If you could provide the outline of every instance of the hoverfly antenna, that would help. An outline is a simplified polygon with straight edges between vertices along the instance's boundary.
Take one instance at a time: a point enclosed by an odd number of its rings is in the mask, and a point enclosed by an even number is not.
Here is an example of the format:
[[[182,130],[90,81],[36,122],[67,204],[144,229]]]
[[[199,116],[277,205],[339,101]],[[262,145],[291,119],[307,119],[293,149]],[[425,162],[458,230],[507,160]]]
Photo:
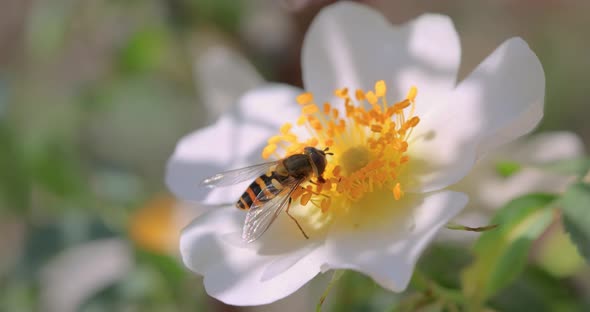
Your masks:
[[[329,151],[329,147],[326,147],[323,151],[325,155],[334,155],[333,153],[329,152],[327,151]]]

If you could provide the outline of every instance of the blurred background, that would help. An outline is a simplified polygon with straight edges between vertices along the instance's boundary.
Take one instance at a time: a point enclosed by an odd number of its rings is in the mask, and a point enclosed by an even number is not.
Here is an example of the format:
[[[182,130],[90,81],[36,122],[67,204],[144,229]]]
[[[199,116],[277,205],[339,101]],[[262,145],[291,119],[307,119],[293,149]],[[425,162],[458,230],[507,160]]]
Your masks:
[[[2,0],[0,4],[0,311],[253,311],[224,305],[204,294],[201,278],[184,269],[178,257],[178,231],[200,212],[200,207],[176,201],[166,190],[163,180],[166,161],[180,137],[213,121],[224,108],[208,102],[207,87],[223,89],[203,68],[214,47],[222,47],[246,58],[261,79],[301,85],[300,52],[303,36],[312,19],[322,7],[335,1],[293,0],[85,0]],[[460,76],[464,77],[505,39],[518,35],[526,40],[543,64],[547,81],[545,117],[537,131],[562,130],[574,131],[590,147],[590,108],[587,91],[590,68],[590,1],[507,0],[484,3],[465,0],[451,3],[436,0],[402,1],[361,1],[380,10],[394,23],[403,23],[427,11],[451,15],[463,46]],[[590,292],[588,269],[558,237],[549,235],[534,249],[530,266],[520,280],[493,300],[499,311],[552,310],[556,307],[567,311]],[[384,311],[398,299],[362,276],[349,273],[332,294],[330,311]],[[434,246],[421,264],[447,285],[457,285],[460,265],[468,262],[469,254],[466,248]],[[294,296],[314,306],[323,288]],[[276,306],[257,309],[272,312]]]

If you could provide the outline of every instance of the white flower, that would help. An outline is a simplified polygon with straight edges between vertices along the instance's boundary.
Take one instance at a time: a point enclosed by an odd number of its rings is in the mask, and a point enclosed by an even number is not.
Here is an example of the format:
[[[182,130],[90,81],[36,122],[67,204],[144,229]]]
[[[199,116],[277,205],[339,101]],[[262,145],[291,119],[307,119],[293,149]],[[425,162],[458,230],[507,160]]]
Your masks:
[[[203,178],[225,170],[261,163],[260,153],[272,158],[299,152],[304,145],[329,146],[334,155],[329,157],[324,178],[330,182],[326,185],[309,185],[312,192],[301,193],[290,209],[311,239],[305,239],[292,220],[283,213],[260,239],[248,245],[233,238],[240,233],[245,213],[233,207],[218,208],[200,217],[184,230],[180,243],[184,264],[203,276],[206,290],[213,297],[233,305],[257,305],[271,302],[291,294],[319,273],[334,269],[351,269],[368,275],[382,286],[393,291],[401,291],[406,288],[418,257],[440,228],[459,213],[468,201],[466,195],[446,189],[467,175],[479,156],[530,131],[542,117],[545,77],[538,59],[523,41],[517,38],[506,41],[464,80],[456,85],[460,56],[460,44],[452,23],[447,17],[428,14],[400,27],[391,26],[379,13],[359,4],[344,2],[324,8],[312,24],[305,38],[302,57],[304,86],[307,92],[286,85],[272,84],[251,91],[241,97],[235,109],[221,116],[217,122],[182,139],[168,164],[167,182],[172,191],[182,199],[219,203],[236,202],[245,186],[204,193],[197,188]]]
[[[479,226],[486,225],[494,212],[512,199],[525,194],[535,192],[561,192],[571,183],[575,180],[575,177],[565,175],[540,168],[544,165],[561,160],[574,159],[584,154],[584,147],[580,138],[573,133],[561,131],[541,133],[522,138],[492,151],[480,159],[465,178],[455,185],[453,189],[469,194],[470,202],[455,220],[457,223],[472,226]],[[470,237],[477,237],[479,233],[452,231],[447,231],[444,236],[445,239],[460,240]]]

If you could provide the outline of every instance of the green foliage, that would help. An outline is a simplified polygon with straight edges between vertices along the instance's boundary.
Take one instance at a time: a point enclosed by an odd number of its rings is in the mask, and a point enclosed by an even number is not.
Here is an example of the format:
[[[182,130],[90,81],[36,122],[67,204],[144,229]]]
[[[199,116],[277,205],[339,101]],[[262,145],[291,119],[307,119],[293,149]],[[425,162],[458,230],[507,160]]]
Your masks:
[[[435,281],[442,286],[456,289],[460,288],[460,281],[459,277],[461,269],[467,265],[472,261],[472,257],[464,247],[450,244],[437,244],[432,246],[431,246],[421,258],[417,266],[418,270],[421,270],[427,276]]]
[[[463,291],[469,301],[477,306],[481,305],[491,296],[514,281],[524,268],[532,242],[542,233],[551,221],[554,212],[549,205],[555,200],[557,196],[546,194],[531,194],[523,196],[512,201],[499,210],[491,222],[500,225],[497,229],[483,233],[474,245],[475,261],[462,273]]]
[[[242,0],[184,0],[192,10],[194,18],[197,22],[214,24],[225,31],[233,33],[238,31],[240,25],[242,12],[244,9],[244,4]]]
[[[67,146],[58,142],[49,142],[38,150],[32,157],[32,162],[31,166],[35,182],[40,184],[45,189],[61,197],[75,197],[83,193],[84,188],[87,184],[82,174],[81,165],[78,158],[71,146]]]
[[[146,28],[137,32],[132,36],[127,44],[122,50],[119,60],[122,70],[127,73],[139,73],[153,69],[161,63],[166,53],[165,48],[168,43],[166,34],[162,30],[156,29]]]
[[[581,255],[585,257],[587,261],[590,261],[590,185],[586,183],[580,182],[570,186],[563,196],[561,203],[563,206],[563,223],[566,230],[569,234],[571,239],[577,247]]]
[[[146,251],[139,251],[138,249],[137,256],[138,261],[144,262],[157,269],[163,276],[169,285],[179,285],[186,277],[186,272],[181,265],[178,259],[172,257],[168,255]]]
[[[399,301],[399,297],[395,294],[382,288],[369,277],[354,271],[348,270],[339,280],[337,284],[338,288],[327,300],[331,302],[331,307],[330,311],[335,312],[339,312],[356,311],[360,312],[383,311],[388,307],[393,305]]]
[[[549,274],[540,268],[530,264],[522,273],[521,277],[508,287],[496,294],[490,302],[490,306],[497,311],[510,312],[530,311],[543,312],[555,312],[588,311],[588,299],[584,300],[580,300],[574,285]]]
[[[337,270],[333,272],[333,276],[319,300],[316,306],[316,312],[320,312],[322,310],[322,306],[324,302],[329,294],[332,288],[342,276],[345,272],[344,270]]]
[[[571,278],[582,272],[584,267],[586,267],[586,260],[580,254],[576,246],[572,241],[561,224],[552,224],[551,228],[544,234],[534,253],[535,260],[535,264],[553,276],[564,278]]]
[[[496,163],[496,170],[499,175],[503,177],[508,178],[522,169],[522,165],[516,162],[508,161],[504,161]]]
[[[14,133],[5,123],[0,123],[0,209],[8,208],[13,212],[27,213],[29,205],[31,184],[29,171],[24,160],[25,159],[22,151],[16,140]]]

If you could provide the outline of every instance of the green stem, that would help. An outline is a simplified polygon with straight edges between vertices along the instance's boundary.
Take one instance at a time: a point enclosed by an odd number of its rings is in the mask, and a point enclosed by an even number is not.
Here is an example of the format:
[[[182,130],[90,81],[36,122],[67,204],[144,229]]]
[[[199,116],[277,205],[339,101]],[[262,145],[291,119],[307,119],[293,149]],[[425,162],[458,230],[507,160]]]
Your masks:
[[[392,309],[391,312],[400,312],[415,311],[422,307],[434,302],[434,298],[429,295],[431,294],[416,293],[411,295],[403,300]]]
[[[344,274],[345,270],[335,270],[330,281],[328,285],[324,291],[317,305],[316,306],[316,312],[321,312],[322,306],[329,293],[331,289],[342,276]]]
[[[457,304],[463,307],[467,302],[462,292],[458,290],[450,289],[442,286],[431,280],[419,270],[415,270],[411,282],[412,286],[419,291],[429,293],[434,297],[440,299],[446,303],[450,303]]]

